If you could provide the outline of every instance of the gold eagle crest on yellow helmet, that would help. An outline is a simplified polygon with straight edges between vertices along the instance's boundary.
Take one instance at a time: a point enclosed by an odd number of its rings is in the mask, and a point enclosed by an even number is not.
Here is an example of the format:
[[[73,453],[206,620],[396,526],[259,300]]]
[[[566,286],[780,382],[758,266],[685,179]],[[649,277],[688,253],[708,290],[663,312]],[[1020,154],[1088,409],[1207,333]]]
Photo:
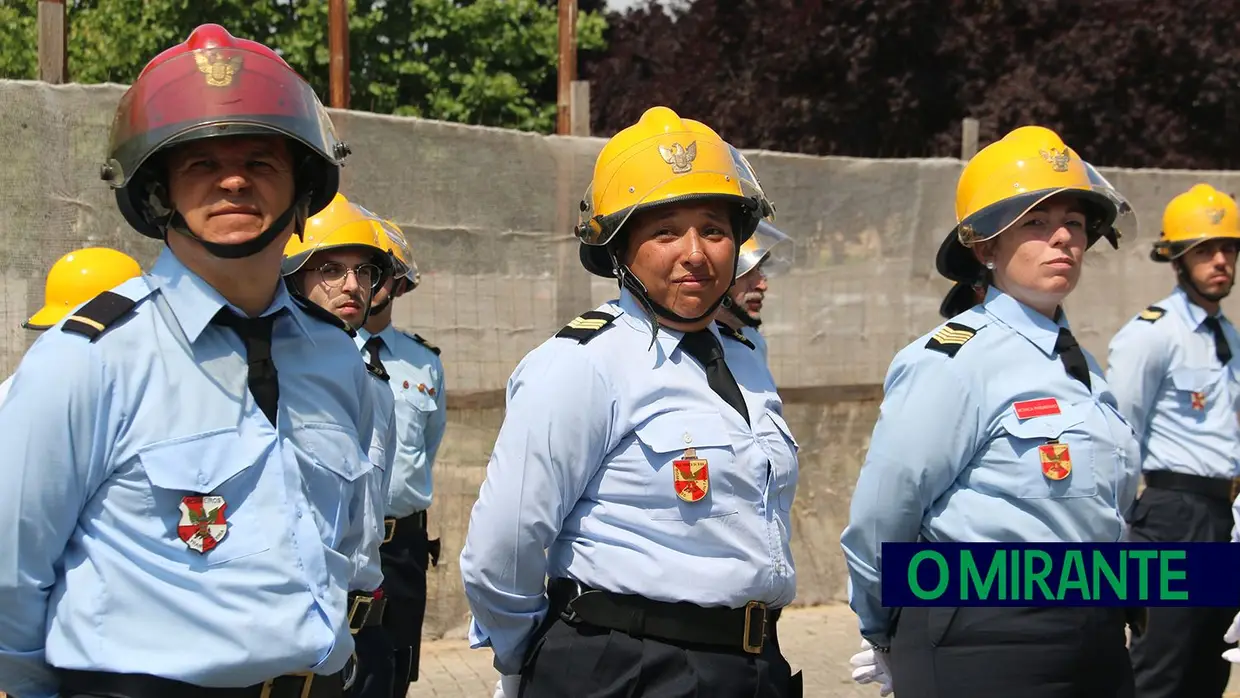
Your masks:
[[[580,204],[579,221],[574,232],[581,244],[581,259],[587,270],[604,277],[613,277],[613,261],[607,248],[631,215],[657,206],[704,201],[722,201],[733,205],[734,232],[740,245],[751,236],[764,210],[765,198],[750,173],[742,173],[734,156],[735,150],[713,130],[701,122],[681,117],[669,108],[659,106],[647,110],[637,123],[620,131],[605,144],[596,161],[591,183]]]

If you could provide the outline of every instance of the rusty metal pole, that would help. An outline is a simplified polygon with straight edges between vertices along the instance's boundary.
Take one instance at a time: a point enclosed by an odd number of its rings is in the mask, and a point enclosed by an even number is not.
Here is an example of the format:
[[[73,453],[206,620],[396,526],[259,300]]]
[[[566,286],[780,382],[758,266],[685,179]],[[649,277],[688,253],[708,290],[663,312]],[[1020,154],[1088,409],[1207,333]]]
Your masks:
[[[558,0],[559,19],[558,40],[559,47],[557,103],[557,121],[556,134],[561,135],[570,135],[572,127],[571,102],[572,83],[576,78],[576,34],[577,0]]]
[[[67,60],[67,8],[64,0],[39,0],[37,6],[38,37],[37,41],[39,80],[51,83],[63,83],[68,81]]]
[[[329,46],[330,62],[329,67],[330,107],[346,110],[349,106],[350,87],[349,82],[349,32],[348,23],[349,17],[348,0],[329,0]]]

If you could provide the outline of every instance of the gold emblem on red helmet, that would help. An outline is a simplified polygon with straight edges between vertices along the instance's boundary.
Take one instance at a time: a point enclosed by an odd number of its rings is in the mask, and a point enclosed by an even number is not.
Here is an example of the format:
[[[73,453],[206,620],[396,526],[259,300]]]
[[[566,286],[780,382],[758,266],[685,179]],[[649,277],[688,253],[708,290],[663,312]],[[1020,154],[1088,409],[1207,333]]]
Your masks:
[[[225,61],[217,51],[194,51],[194,57],[199,70],[205,75],[207,84],[212,87],[226,87],[231,84],[236,73],[242,68],[242,56],[234,55]]]

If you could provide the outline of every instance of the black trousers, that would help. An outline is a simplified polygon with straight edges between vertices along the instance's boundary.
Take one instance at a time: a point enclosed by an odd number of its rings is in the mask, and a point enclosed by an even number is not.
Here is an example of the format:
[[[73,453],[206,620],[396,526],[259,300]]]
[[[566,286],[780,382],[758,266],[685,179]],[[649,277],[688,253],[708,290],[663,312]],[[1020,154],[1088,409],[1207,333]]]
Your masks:
[[[383,625],[366,628],[354,638],[358,642],[359,675],[353,689],[354,698],[405,698],[410,683],[418,679],[421,637],[427,598],[427,570],[430,558],[430,543],[425,529],[411,530],[398,528],[398,536],[380,548],[386,606]]]
[[[622,632],[556,620],[535,644],[522,671],[520,698],[801,698],[800,675],[793,679],[789,665],[779,650],[777,637],[767,642],[760,655],[706,646],[677,646],[649,638],[639,639]]]
[[[1147,631],[1142,636],[1134,638],[1130,648],[1139,698],[1221,698],[1229,679],[1232,665],[1220,656],[1230,646],[1221,639],[1238,611],[1233,608],[1184,608],[1150,607]],[[1197,494],[1147,487],[1134,507],[1130,523],[1130,537],[1137,541],[1166,542],[1228,542],[1233,523],[1229,502]]]
[[[892,642],[889,665],[897,698],[1132,698],[1134,694],[1133,675],[1126,648],[1124,608],[902,608]]]

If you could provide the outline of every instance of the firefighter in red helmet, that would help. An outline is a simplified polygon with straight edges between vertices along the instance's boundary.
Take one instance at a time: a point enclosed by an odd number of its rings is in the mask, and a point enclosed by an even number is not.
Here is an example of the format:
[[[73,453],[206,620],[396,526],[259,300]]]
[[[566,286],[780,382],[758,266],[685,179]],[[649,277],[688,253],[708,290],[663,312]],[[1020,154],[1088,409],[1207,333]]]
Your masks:
[[[139,232],[167,243],[151,271],[95,297],[48,330],[22,361],[0,415],[4,451],[0,463],[0,520],[13,542],[0,569],[0,690],[26,698],[213,696],[340,698],[349,690],[356,667],[352,634],[383,612],[376,564],[383,527],[370,493],[387,466],[376,430],[376,389],[345,326],[331,314],[295,295],[281,280],[285,243],[337,194],[340,164],[348,152],[309,85],[269,48],[208,23],[149,63],[119,102],[103,172],[127,221]]]

